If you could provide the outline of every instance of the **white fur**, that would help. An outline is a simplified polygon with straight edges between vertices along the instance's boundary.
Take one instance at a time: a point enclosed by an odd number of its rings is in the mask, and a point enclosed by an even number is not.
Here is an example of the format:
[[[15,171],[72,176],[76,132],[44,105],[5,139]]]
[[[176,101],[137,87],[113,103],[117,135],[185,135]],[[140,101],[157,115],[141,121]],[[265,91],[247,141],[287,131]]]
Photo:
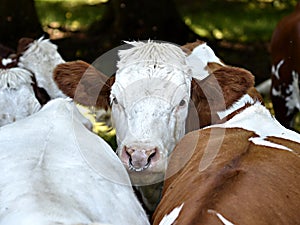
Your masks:
[[[253,106],[248,107],[244,110],[233,117],[233,118],[222,124],[218,124],[206,127],[205,129],[212,127],[235,128],[243,128],[243,129],[255,132],[260,138],[250,139],[253,143],[268,146],[274,148],[278,148],[284,150],[291,150],[284,146],[278,145],[265,140],[264,139],[268,137],[276,137],[285,139],[300,143],[300,134],[297,133],[288,129],[283,126],[270,114],[269,110],[262,105],[258,101],[252,105]],[[249,101],[245,101],[245,105],[246,103]]]
[[[161,221],[160,221],[159,225],[172,225],[178,217],[180,212],[181,212],[182,208],[184,205],[184,203],[181,204],[181,205],[173,209],[169,214],[165,215]]]
[[[284,62],[283,58],[277,65],[272,65],[271,71],[272,73],[277,79],[278,81],[280,78],[279,71]]]
[[[7,58],[3,58],[2,60],[2,64],[3,66],[7,66],[9,64],[13,62],[14,61],[10,58],[5,59]]]
[[[61,63],[65,62],[60,55],[57,50],[57,46],[52,43],[47,39],[40,38],[29,45],[27,50],[23,54],[20,58],[18,65],[19,67],[27,69],[33,73],[37,81],[38,86],[45,89],[50,97],[53,99],[59,97],[66,97],[57,86],[54,81],[52,75],[53,77],[53,71],[56,66]]]
[[[254,102],[254,100],[247,94],[246,94],[240,98],[240,99],[227,109],[226,110],[217,112],[217,113],[221,120],[222,119],[229,115],[235,111],[241,108],[246,104],[248,103],[253,104]]]
[[[0,69],[0,126],[6,125],[15,121],[26,117],[38,111],[41,107],[39,102],[35,97],[33,89],[31,85],[32,80],[31,79],[32,74],[28,71],[24,69],[20,68],[11,68],[7,69]]]
[[[127,173],[119,160],[108,144],[99,137],[88,130],[81,124],[79,114],[73,112],[77,110],[73,103],[63,99],[56,99],[49,102],[42,110],[27,118],[0,128],[0,170],[2,171],[0,179],[0,225],[46,225],[63,224],[67,225],[101,223],[118,225],[149,224],[148,219],[141,206],[134,195]]]
[[[222,223],[224,225],[235,225],[227,219],[222,215],[214,210],[210,209],[208,209],[208,213],[209,213],[218,217],[218,218]]]
[[[214,62],[224,66],[226,66],[215,54],[213,50],[205,43],[202,43],[193,49],[192,53],[188,56],[187,57],[187,62],[190,67],[191,67],[193,75],[193,77],[199,80],[202,80],[206,78],[209,74],[209,72],[207,68],[207,64],[210,62]]]
[[[289,115],[296,109],[300,110],[300,98],[299,81],[299,75],[296,71],[292,71],[292,79],[293,77],[292,83],[291,83],[286,91],[286,92],[290,95],[286,97],[286,106],[289,110],[288,111],[288,115]]]

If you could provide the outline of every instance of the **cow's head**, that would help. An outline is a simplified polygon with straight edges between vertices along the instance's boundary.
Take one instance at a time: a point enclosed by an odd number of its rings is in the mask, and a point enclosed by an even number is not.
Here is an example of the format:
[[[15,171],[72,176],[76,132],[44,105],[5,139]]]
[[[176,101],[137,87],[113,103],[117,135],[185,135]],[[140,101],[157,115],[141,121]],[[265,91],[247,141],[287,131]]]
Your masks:
[[[129,171],[132,181],[137,184],[154,183],[163,179],[163,172],[166,168],[168,155],[177,143],[185,133],[185,122],[188,111],[188,105],[190,97],[191,79],[191,71],[187,65],[184,52],[178,47],[172,44],[164,43],[146,42],[133,42],[133,47],[127,50],[120,51],[120,59],[118,63],[118,69],[116,73],[116,79],[111,91],[112,113],[117,133],[118,147],[117,152],[120,158]],[[144,171],[142,176],[140,171]]]
[[[191,68],[190,63],[196,61],[190,59],[184,51],[180,47],[167,43],[133,42],[131,48],[119,52],[120,59],[117,64],[117,69],[115,77],[109,79],[94,68],[81,61],[65,63],[57,66],[54,72],[54,78],[62,91],[81,104],[105,107],[109,101],[117,134],[118,147],[117,153],[130,174],[131,179],[135,185],[143,185],[156,183],[163,180],[169,155],[177,143],[185,133],[185,124],[191,103],[190,99],[194,100],[201,125],[202,119],[201,110],[205,110],[203,120],[208,116],[217,115],[217,111],[225,110],[236,98],[241,93],[253,85],[253,77],[246,72],[234,73],[216,58],[212,57],[213,52],[209,53],[211,49],[207,45],[202,46],[203,58],[199,52],[197,57],[201,66],[199,74],[195,68]],[[234,93],[224,101],[223,92]],[[219,85],[219,81],[226,83],[224,87]],[[209,77],[203,78],[203,72]],[[207,123],[212,123],[210,117]],[[230,87],[230,83],[235,84]]]
[[[47,93],[51,99],[59,97],[66,97],[57,86],[53,81],[53,71],[56,66],[61,63],[65,62],[57,50],[57,46],[55,44],[51,43],[49,39],[44,39],[43,37],[39,39],[30,41],[26,38],[20,39],[19,43],[19,47],[24,46],[17,50],[20,52],[21,56],[19,60],[18,66],[29,71],[33,73],[38,87],[44,89]]]
[[[28,71],[24,69],[16,67],[6,68],[0,69],[0,126],[6,125],[15,121],[26,117],[36,112],[40,109],[41,105],[36,98],[32,86],[32,74]]]

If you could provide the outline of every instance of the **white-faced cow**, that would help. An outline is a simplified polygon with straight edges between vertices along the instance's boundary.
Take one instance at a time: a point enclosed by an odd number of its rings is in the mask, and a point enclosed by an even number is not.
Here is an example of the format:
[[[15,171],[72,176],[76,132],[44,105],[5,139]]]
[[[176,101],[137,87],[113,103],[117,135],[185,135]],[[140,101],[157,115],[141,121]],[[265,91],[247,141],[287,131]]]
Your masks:
[[[299,89],[300,59],[300,32],[299,28],[300,24],[300,2],[298,2],[294,11],[280,20],[273,32],[273,33],[270,45],[270,51],[272,63],[271,86],[271,97],[276,118],[282,124],[286,127],[291,128],[294,126],[294,118],[296,114],[300,109],[300,93]]]
[[[149,225],[148,217],[134,194],[129,177],[121,162],[107,143],[102,139],[87,129],[81,122],[82,116],[72,101],[67,99],[57,98],[49,102],[38,112],[26,118],[0,128],[0,168],[1,172],[0,183],[0,225],[98,225],[102,224],[121,225]]]
[[[94,68],[81,61],[70,62],[58,65],[54,73],[54,78],[63,92],[83,104],[94,104],[106,108],[111,101],[112,113],[116,129],[118,145],[117,153],[128,171],[133,184],[137,186],[142,194],[143,201],[150,210],[154,210],[160,195],[160,184],[163,180],[168,161],[168,157],[175,145],[185,134],[186,121],[190,106],[196,109],[196,120],[192,122],[196,128],[206,125],[218,122],[220,118],[217,112],[225,109],[232,101],[223,102],[222,90],[215,86],[211,88],[197,84],[199,80],[205,77],[222,64],[209,47],[204,42],[197,42],[196,47],[183,51],[180,47],[167,43],[158,43],[150,41],[147,42],[131,42],[129,49],[120,51],[116,74],[105,82],[101,73]],[[216,72],[216,82],[225,82],[229,84],[226,91],[229,91],[238,96],[241,92],[247,91],[252,87],[254,82],[253,77],[248,79],[249,72],[240,69],[224,66],[220,72]],[[200,65],[198,70],[194,67],[196,62]],[[155,191],[149,189],[150,184]]]
[[[226,91],[228,84],[219,82],[224,95],[225,101],[234,100],[229,108],[218,113],[225,118],[227,122],[210,126],[188,133],[176,146],[170,158],[162,198],[153,216],[153,224],[178,225],[204,224],[208,225],[217,224],[231,225],[235,224],[252,225],[277,224],[298,224],[300,220],[300,215],[298,210],[300,202],[300,135],[282,126],[261,103],[252,98],[245,92],[233,97],[234,93]],[[206,86],[214,87],[216,84],[213,78],[219,70],[215,70],[204,82]]]

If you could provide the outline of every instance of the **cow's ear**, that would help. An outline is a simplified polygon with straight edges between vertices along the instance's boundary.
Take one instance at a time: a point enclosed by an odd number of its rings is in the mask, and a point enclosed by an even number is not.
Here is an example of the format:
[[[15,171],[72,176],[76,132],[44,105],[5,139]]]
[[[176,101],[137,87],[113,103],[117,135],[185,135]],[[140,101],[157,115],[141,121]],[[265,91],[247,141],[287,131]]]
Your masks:
[[[181,46],[181,48],[186,54],[187,52],[187,55],[191,54],[194,49],[198,46],[202,44],[205,44],[205,42],[201,40],[198,40],[197,38],[197,40],[193,42],[187,43],[185,45]]]
[[[254,87],[254,76],[248,71],[244,69],[236,67],[215,65],[216,64],[208,64],[207,67],[212,72],[209,76],[202,80],[193,79],[192,86],[192,99],[195,105],[204,105],[212,111],[220,111],[225,110],[247,93],[250,88]]]
[[[79,60],[77,61],[68,62],[57,65],[54,71],[53,76],[56,83],[63,93],[72,98],[76,102],[86,106],[94,106],[107,109],[110,105],[110,101],[109,99],[111,87],[114,82],[114,77],[108,77],[100,72],[95,68],[91,65],[83,61]]]
[[[35,40],[31,38],[23,37],[24,38],[20,38],[18,42],[17,50],[17,54],[19,54],[19,55],[26,51],[29,45],[30,44],[34,42]]]

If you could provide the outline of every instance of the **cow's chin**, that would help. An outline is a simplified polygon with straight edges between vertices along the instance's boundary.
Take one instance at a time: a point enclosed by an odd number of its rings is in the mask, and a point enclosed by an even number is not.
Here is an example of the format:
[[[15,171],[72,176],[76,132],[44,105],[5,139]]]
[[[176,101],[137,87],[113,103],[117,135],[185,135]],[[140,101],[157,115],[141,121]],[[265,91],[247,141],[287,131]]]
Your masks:
[[[127,165],[129,164],[125,165],[131,180],[133,186],[143,186],[150,185],[161,182],[164,180],[166,168],[166,163],[162,163],[156,164],[156,162],[153,166],[150,162],[150,164],[146,166],[148,167],[141,170],[135,170],[129,167],[131,166]]]

